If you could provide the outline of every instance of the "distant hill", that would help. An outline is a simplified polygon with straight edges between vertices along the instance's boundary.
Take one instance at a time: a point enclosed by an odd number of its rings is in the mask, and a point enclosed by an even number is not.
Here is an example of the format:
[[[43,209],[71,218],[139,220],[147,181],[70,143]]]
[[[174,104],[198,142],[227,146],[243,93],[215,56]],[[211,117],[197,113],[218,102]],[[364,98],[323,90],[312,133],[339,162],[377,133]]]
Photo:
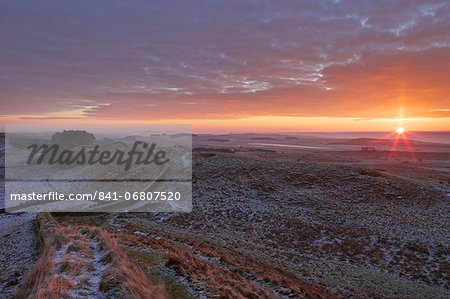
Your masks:
[[[394,143],[395,139],[386,139],[366,138],[357,138],[355,139],[351,139],[336,141],[327,144],[334,145],[347,145],[368,146],[390,146]],[[404,145],[406,140],[410,146],[428,146],[426,147],[432,146],[441,147],[442,144],[427,142],[419,141],[409,139],[403,140],[405,139],[399,139],[398,142],[399,145]]]

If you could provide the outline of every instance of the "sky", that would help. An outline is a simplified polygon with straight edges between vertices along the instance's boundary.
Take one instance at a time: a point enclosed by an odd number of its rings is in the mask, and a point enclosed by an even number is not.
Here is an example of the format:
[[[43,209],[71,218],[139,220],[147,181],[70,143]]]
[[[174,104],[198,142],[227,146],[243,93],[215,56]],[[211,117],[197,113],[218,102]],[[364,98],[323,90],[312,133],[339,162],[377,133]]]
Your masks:
[[[199,132],[270,131],[390,131],[401,125],[410,130],[450,130],[450,4],[446,1],[361,1],[357,0],[283,1],[91,1],[42,1],[0,0],[0,124],[15,123],[87,122],[98,123],[189,123]]]

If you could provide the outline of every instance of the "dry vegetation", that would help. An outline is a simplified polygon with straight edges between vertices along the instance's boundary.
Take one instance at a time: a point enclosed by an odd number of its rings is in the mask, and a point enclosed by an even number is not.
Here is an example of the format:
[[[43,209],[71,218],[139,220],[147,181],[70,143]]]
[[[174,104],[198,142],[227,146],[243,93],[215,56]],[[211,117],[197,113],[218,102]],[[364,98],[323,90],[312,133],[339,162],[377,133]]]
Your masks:
[[[280,162],[265,159],[241,158],[231,155],[208,153],[194,154],[193,197],[193,212],[188,214],[159,213],[155,214],[124,214],[115,218],[114,225],[129,228],[128,236],[133,232],[144,232],[144,237],[172,240],[189,248],[202,260],[207,260],[230,270],[243,271],[244,277],[261,286],[270,286],[273,293],[277,296],[291,292],[301,295],[301,290],[292,290],[287,283],[290,272],[303,283],[307,281],[316,291],[318,286],[340,296],[385,297],[447,298],[449,294],[449,258],[448,219],[449,209],[445,193],[427,183],[372,170],[327,164]],[[181,274],[194,272],[175,258],[171,266]],[[271,264],[282,270],[279,276],[274,272],[258,266],[255,260],[262,260],[264,265]],[[211,250],[205,250],[205,244],[212,244]],[[260,273],[267,273],[267,279]],[[294,285],[301,286],[298,280]]]
[[[166,298],[167,296],[163,285],[154,285],[142,271],[142,270],[131,261],[123,249],[119,245],[116,239],[111,237],[109,233],[98,229],[94,229],[89,232],[100,236],[100,241],[107,253],[102,260],[110,264],[110,265],[102,276],[99,289],[102,293],[110,293],[112,297],[129,298]]]
[[[384,297],[446,298],[448,294],[448,222],[448,206],[445,194],[429,185],[406,178],[366,169],[325,164],[282,162],[221,154],[202,153],[194,155],[193,197],[193,213],[149,213],[107,214],[74,217],[62,216],[57,219],[75,226],[102,224],[103,230],[115,229],[119,244],[133,261],[154,281],[163,281],[168,289],[165,277],[186,289],[185,296],[281,298],[298,297],[328,298],[333,296]],[[168,290],[168,296],[180,298]]]
[[[173,298],[181,298],[205,296],[209,298],[217,297],[224,298],[275,298],[279,297],[310,298],[332,298],[332,295],[303,281],[294,275],[259,258],[221,247],[198,238],[189,237],[184,239],[180,236],[161,233],[157,236],[152,235],[152,231],[146,231],[144,226],[136,226],[131,223],[122,225],[118,234],[118,241],[129,257],[154,281],[163,281],[167,292],[167,296]],[[109,215],[101,214],[94,216],[80,216],[76,217],[64,216],[58,216],[59,220],[72,226],[85,226],[94,223],[102,223],[105,229],[111,224]],[[125,217],[130,214],[118,214],[113,217]]]
[[[116,239],[106,231],[102,231],[95,227],[84,226],[72,227],[61,225],[49,213],[39,214],[37,219],[41,241],[41,254],[37,263],[27,274],[16,294],[16,298],[55,298],[78,297],[97,297],[101,294],[106,297],[127,298],[165,298],[165,291],[163,286],[153,284],[143,272],[129,259],[124,251],[118,244]]]
[[[73,213],[37,214],[37,225],[40,242],[40,257],[23,279],[9,280],[8,284],[20,282],[16,298],[223,298],[331,298],[335,297],[420,298],[449,298],[449,282],[448,195],[425,180],[418,180],[373,170],[328,164],[290,162],[213,153],[198,153],[194,155],[193,194],[193,213],[176,213],[81,214]]]

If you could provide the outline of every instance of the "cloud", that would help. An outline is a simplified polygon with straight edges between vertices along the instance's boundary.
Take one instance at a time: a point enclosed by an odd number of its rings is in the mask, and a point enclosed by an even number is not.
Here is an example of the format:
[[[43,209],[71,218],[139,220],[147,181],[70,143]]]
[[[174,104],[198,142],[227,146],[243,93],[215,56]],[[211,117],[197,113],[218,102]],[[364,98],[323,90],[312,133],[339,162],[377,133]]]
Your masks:
[[[76,119],[84,119],[80,117],[27,117],[21,116],[23,117],[19,117],[19,119],[28,120],[59,120]]]
[[[450,38],[448,33],[450,5],[443,1],[359,1],[205,1],[192,2],[188,1],[131,1],[115,3],[108,1],[80,1],[66,4],[58,1],[33,2],[5,1],[0,14],[0,34],[3,46],[0,50],[0,103],[3,115],[23,115],[52,113],[71,110],[83,110],[86,117],[99,118],[152,119],[175,118],[229,118],[270,115],[287,116],[331,116],[371,118],[398,116],[400,107],[404,116],[443,117],[444,113],[433,108],[448,109],[448,79]]]

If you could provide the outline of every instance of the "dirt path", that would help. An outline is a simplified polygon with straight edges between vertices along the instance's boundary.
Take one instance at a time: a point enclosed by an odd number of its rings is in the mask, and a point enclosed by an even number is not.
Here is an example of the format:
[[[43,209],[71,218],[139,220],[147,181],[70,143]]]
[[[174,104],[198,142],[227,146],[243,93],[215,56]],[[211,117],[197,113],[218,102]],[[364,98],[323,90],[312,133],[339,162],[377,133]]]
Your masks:
[[[104,250],[99,242],[98,238],[89,233],[78,230],[76,231],[86,238],[83,245],[72,242],[64,244],[53,254],[53,260],[56,266],[56,273],[62,275],[76,287],[69,290],[67,296],[71,298],[97,298],[101,292],[99,291],[101,279],[106,270],[110,267],[110,263],[105,262],[106,251]],[[83,249],[88,249],[88,252],[83,252]]]
[[[48,213],[43,213],[37,215],[37,224],[39,235],[41,239],[41,253],[37,261],[22,280],[16,294],[17,298],[149,298],[166,298],[164,286],[152,282],[128,257],[125,252],[119,245],[115,236],[111,235],[108,231],[102,230],[95,226],[62,225]]]

